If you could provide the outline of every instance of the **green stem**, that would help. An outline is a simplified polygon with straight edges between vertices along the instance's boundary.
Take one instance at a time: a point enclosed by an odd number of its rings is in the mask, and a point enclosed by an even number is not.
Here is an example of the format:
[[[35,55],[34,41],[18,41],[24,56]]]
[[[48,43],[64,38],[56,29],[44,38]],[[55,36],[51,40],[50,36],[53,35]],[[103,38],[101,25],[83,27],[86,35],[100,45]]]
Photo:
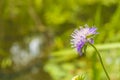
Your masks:
[[[110,80],[110,78],[104,66],[101,55],[100,54],[96,48],[93,44],[89,43],[96,51],[100,60],[101,64],[106,75],[108,79],[109,80]]]

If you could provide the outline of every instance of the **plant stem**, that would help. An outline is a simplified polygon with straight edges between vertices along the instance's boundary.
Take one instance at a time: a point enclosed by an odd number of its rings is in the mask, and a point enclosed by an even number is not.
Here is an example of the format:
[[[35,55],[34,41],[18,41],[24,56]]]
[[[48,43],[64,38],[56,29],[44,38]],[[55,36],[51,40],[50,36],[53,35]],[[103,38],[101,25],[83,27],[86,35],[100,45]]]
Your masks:
[[[102,58],[99,52],[93,44],[89,43],[96,51],[100,60],[101,64],[106,75],[108,79],[109,80],[110,80],[110,78],[105,68],[103,63]]]

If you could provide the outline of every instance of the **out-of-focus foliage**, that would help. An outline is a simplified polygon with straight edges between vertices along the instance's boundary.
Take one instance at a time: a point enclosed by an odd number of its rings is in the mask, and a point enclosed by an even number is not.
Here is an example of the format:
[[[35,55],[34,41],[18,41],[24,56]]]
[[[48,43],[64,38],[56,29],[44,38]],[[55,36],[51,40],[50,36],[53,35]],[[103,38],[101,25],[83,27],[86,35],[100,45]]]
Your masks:
[[[36,63],[38,56],[40,56],[40,61],[42,58],[42,69],[43,71],[43,67],[47,73],[48,72],[52,79],[55,80],[69,80],[75,75],[80,72],[86,72],[87,70],[88,79],[96,80],[103,79],[105,78],[104,73],[103,73],[100,65],[99,65],[97,57],[93,54],[93,51],[89,51],[86,55],[81,58],[80,59],[78,55],[74,54],[75,52],[70,49],[66,49],[66,48],[70,48],[70,36],[72,31],[82,25],[87,24],[91,26],[95,25],[98,29],[99,34],[95,37],[95,42],[96,44],[100,44],[103,49],[101,51],[103,57],[104,55],[105,64],[107,67],[111,66],[111,68],[107,70],[110,72],[111,79],[115,80],[120,79],[119,75],[116,76],[118,77],[114,77],[119,70],[118,66],[120,65],[119,58],[120,54],[118,43],[117,45],[113,45],[110,43],[119,42],[120,40],[120,1],[118,0],[63,0],[65,1],[59,0],[0,0],[0,67],[1,71],[0,74],[7,73],[6,69],[7,70],[11,72],[14,72],[18,69],[14,66],[18,64],[20,65],[29,67],[29,63],[31,65],[36,65],[38,70],[38,63]],[[36,50],[39,48],[38,52],[41,54],[36,56],[30,53],[31,49],[32,48],[29,48],[32,43],[32,40],[36,39],[37,36],[38,44],[39,44]],[[112,45],[107,45],[102,46],[103,44],[104,43],[109,43]],[[24,70],[19,73],[21,74],[25,72],[23,71],[29,71],[29,68],[28,70]],[[45,74],[40,69],[41,73],[39,74],[47,75]],[[18,59],[19,57],[19,63],[15,64],[15,60],[17,63]],[[28,79],[30,78],[26,78],[26,74],[24,80]],[[13,80],[13,77],[9,78],[8,76],[9,79]],[[38,78],[41,80],[43,79],[42,78]],[[47,80],[48,79],[44,79],[42,80]],[[2,77],[4,76],[0,76],[0,78]],[[18,67],[21,68],[21,66]],[[13,74],[14,75],[18,73]],[[110,49],[112,50],[107,50]],[[15,53],[17,54],[12,54]],[[45,76],[40,76],[43,77]]]
[[[49,72],[50,72],[51,76],[53,76],[55,80],[61,79],[66,80],[71,79],[73,76],[78,75],[82,73],[82,74],[85,73],[85,79],[88,80],[97,80],[104,79],[102,80],[107,79],[104,77],[106,77],[101,65],[98,59],[98,57],[96,57],[96,53],[95,53],[93,48],[92,47],[88,47],[87,51],[86,58],[85,56],[81,57],[80,56],[76,54],[76,56],[75,53],[76,53],[75,50],[68,49],[62,50],[58,52],[58,51],[51,54],[52,57],[48,62],[45,67],[45,70]],[[119,74],[118,74],[120,69],[119,67],[120,63],[119,56],[120,58],[120,53],[119,55],[120,50],[118,50],[120,47],[120,43],[113,43],[111,44],[106,44],[95,45],[100,52],[102,56],[103,60],[107,70],[108,71],[110,76],[111,76],[111,79],[119,80]],[[66,75],[67,73],[67,77]]]

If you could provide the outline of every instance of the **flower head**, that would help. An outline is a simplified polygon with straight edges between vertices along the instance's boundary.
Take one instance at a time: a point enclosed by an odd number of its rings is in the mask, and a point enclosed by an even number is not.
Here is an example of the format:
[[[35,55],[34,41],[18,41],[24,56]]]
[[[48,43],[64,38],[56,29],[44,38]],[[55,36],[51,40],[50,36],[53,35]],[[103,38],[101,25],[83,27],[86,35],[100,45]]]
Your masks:
[[[72,78],[72,80],[85,80],[85,75],[81,74],[83,75],[77,75]]]
[[[98,33],[96,32],[97,28],[93,27],[91,27],[91,28],[87,25],[87,24],[83,26],[85,27],[80,27],[80,29],[75,29],[71,36],[72,36],[71,42],[72,46],[72,47],[76,48],[77,52],[81,55],[82,55],[82,49],[84,45],[88,42],[93,44],[94,41],[93,40],[94,35]]]

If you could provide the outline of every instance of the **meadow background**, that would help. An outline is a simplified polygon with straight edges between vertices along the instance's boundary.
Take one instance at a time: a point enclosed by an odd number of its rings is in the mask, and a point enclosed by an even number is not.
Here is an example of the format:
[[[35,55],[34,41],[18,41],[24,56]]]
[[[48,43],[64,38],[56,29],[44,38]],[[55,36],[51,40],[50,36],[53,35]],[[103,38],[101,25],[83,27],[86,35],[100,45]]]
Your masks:
[[[77,52],[71,47],[70,42],[70,36],[74,29],[78,28],[86,24],[90,26],[94,26],[95,25],[98,29],[99,34],[95,38],[95,45],[98,49],[101,54],[103,61],[108,72],[110,76],[111,80],[120,80],[120,0],[0,0],[0,80],[71,80],[75,75],[82,74],[86,77],[86,80],[107,80],[107,79],[97,56],[92,47],[88,47],[86,55],[82,56],[77,55]]]

